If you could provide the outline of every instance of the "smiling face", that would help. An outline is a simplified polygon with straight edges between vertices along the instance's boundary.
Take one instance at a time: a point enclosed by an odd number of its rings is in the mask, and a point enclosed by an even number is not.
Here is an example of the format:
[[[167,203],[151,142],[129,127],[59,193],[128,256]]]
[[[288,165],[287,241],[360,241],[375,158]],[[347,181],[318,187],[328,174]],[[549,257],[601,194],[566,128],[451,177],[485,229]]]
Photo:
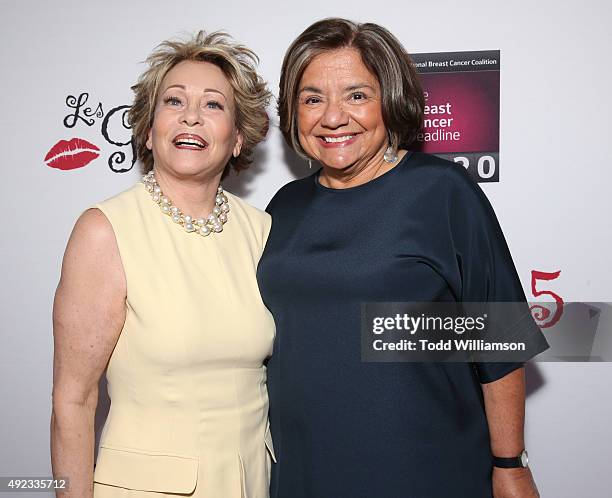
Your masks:
[[[197,61],[183,61],[168,71],[162,82],[156,105],[152,127],[148,134],[146,146],[153,152],[155,169],[179,176],[195,176],[211,177],[220,175],[231,156],[238,157],[242,143],[242,138],[235,125],[235,106],[232,87],[221,69],[212,63]]]
[[[298,136],[301,146],[308,155],[323,164],[324,167],[339,170],[361,170],[378,167],[387,145],[387,131],[383,122],[380,85],[377,79],[365,66],[358,51],[352,48],[343,48],[321,54],[314,58],[304,71],[299,87],[297,113]]]

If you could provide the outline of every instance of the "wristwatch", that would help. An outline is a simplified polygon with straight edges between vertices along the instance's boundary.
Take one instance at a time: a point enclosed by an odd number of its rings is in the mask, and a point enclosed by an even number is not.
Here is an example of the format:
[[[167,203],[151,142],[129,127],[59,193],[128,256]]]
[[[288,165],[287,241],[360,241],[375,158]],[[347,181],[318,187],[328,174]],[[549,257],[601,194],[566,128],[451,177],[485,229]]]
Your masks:
[[[516,457],[505,458],[493,456],[493,466],[500,468],[527,468],[529,460],[527,451],[524,448],[521,453]]]

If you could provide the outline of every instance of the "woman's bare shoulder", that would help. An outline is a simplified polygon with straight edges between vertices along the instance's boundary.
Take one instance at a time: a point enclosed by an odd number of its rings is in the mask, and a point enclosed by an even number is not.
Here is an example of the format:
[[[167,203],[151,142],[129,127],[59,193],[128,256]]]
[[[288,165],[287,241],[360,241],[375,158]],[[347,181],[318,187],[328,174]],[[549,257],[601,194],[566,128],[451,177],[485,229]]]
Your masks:
[[[125,287],[125,278],[115,234],[112,225],[102,211],[96,208],[90,208],[83,212],[76,222],[68,243],[64,257],[62,268],[62,279],[68,276],[79,278],[85,278],[91,281],[104,281],[115,286],[118,291],[122,291]]]

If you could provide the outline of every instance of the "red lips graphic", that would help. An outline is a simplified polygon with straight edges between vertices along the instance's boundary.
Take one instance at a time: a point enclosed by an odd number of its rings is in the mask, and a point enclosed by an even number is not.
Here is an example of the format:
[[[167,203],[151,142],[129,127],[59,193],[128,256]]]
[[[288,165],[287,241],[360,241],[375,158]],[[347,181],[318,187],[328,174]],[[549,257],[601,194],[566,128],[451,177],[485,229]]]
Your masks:
[[[61,140],[50,149],[44,159],[45,163],[50,167],[62,170],[70,170],[84,167],[99,156],[100,149],[95,145],[81,138],[73,138],[69,141]]]

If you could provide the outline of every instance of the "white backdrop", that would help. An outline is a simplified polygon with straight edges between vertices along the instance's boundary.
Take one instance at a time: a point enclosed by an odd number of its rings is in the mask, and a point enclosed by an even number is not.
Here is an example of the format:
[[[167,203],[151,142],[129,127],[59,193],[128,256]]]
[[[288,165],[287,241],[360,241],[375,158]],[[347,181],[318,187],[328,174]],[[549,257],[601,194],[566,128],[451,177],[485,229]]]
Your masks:
[[[115,150],[131,151],[107,143],[101,136],[101,118],[89,126],[80,120],[69,130],[62,122],[73,111],[66,105],[66,96],[89,92],[88,105],[95,109],[100,102],[105,112],[131,102],[130,86],[144,67],[140,63],[161,40],[201,29],[225,29],[261,56],[260,70],[276,95],[282,54],[292,39],[314,20],[333,15],[380,23],[390,29],[411,52],[501,49],[501,106],[500,183],[483,185],[496,210],[528,296],[531,270],[561,271],[561,275],[547,286],[568,301],[611,301],[612,274],[608,260],[612,241],[609,218],[612,153],[610,131],[612,72],[610,64],[612,6],[607,1],[532,1],[494,2],[487,0],[409,2],[401,1],[316,1],[277,4],[267,1],[227,0],[217,3],[188,0],[178,3],[144,0],[130,2],[111,0],[94,3],[61,0],[46,3],[29,1],[2,1],[0,18],[1,90],[0,138],[3,148],[1,194],[4,204],[0,267],[4,282],[1,291],[0,404],[0,475],[50,475],[49,434],[52,357],[51,307],[63,252],[74,221],[85,208],[122,190],[138,179],[137,167],[124,174],[113,173],[106,162]],[[608,497],[612,492],[611,365],[607,363],[539,364],[528,365],[527,442],[533,470],[543,497]],[[225,185],[263,209],[276,190],[288,181],[307,173],[307,166],[286,150],[275,126],[259,152],[255,168]],[[65,172],[47,167],[44,155],[58,140],[82,137],[101,147],[100,157],[83,168]],[[116,141],[130,136],[117,121],[110,125]]]

